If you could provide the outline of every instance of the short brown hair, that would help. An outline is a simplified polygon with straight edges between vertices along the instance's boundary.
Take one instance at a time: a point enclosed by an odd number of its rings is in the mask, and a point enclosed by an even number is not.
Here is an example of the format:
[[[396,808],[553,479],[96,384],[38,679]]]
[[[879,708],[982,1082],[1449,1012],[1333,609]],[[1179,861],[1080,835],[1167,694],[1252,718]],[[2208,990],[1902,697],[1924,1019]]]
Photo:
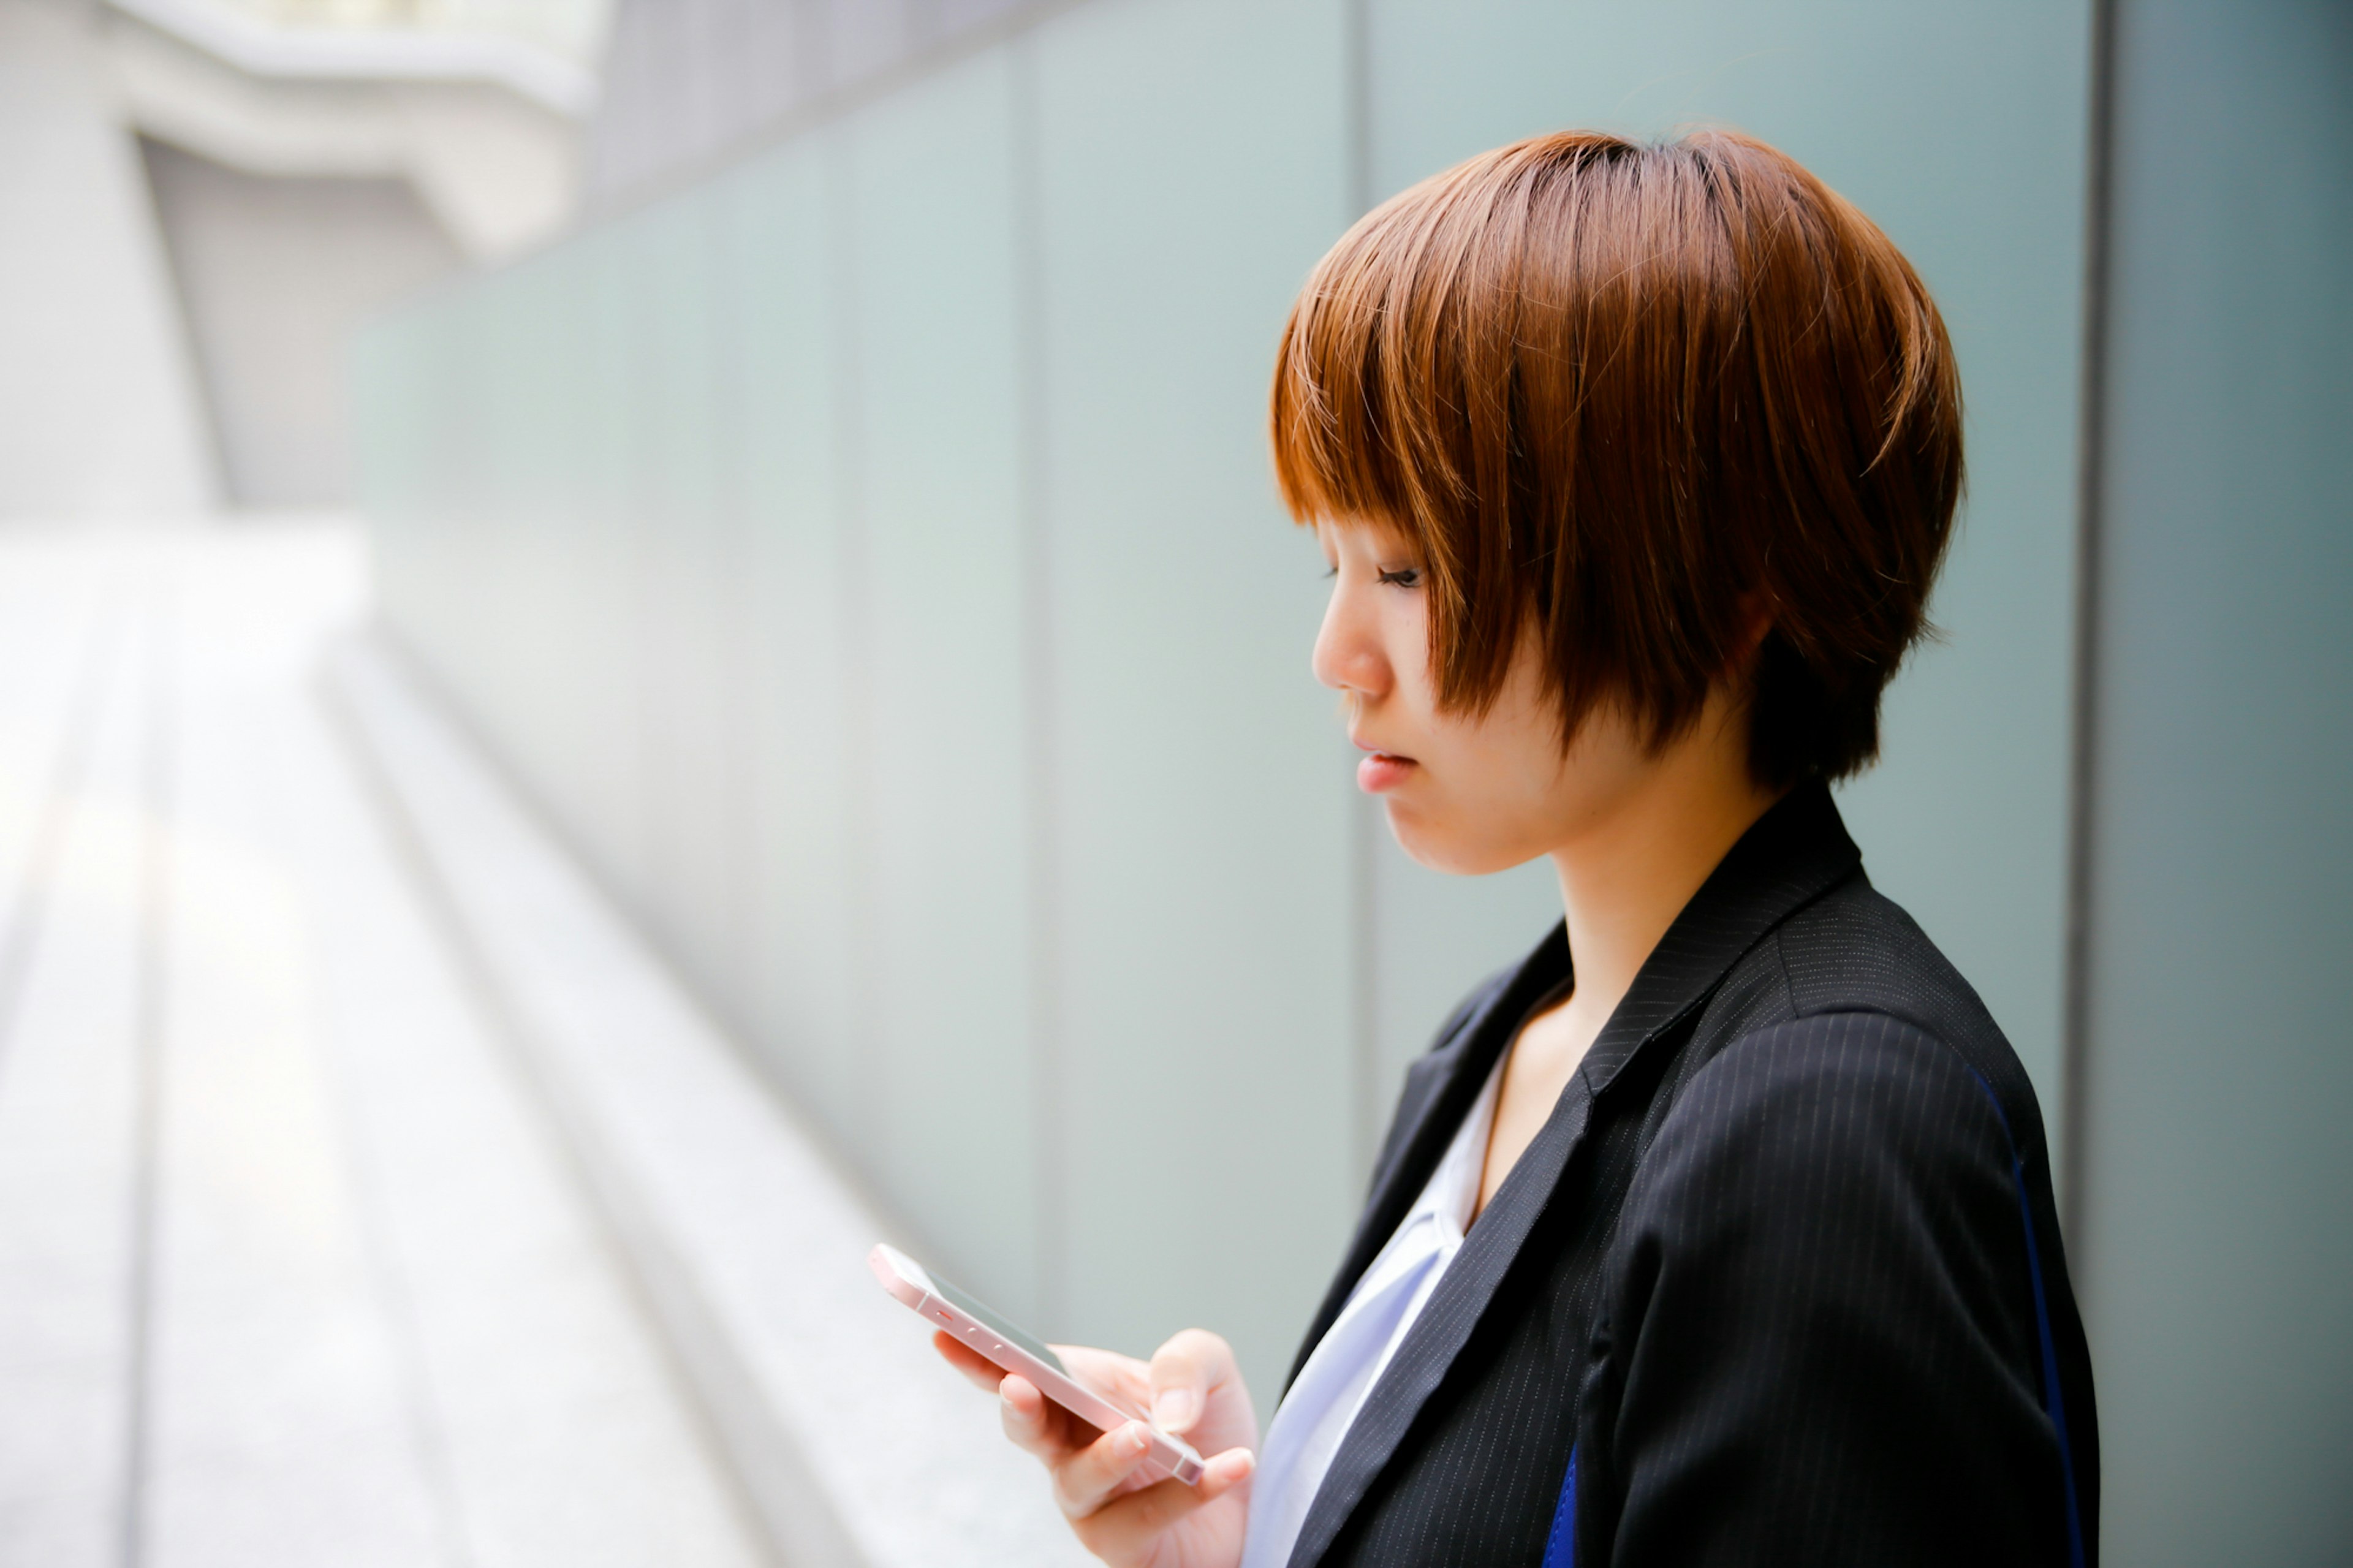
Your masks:
[[[1734,676],[1759,613],[1770,620],[1751,687],[1751,770],[1767,785],[1853,773],[1876,756],[1880,692],[1917,636],[1963,481],[1960,387],[1942,319],[1912,268],[1878,227],[1788,156],[1751,138],[1713,130],[1653,145],[1587,132],[1542,136],[1482,155],[1407,190],[1360,220],[1315,268],[1285,328],[1272,388],[1272,445],[1281,490],[1295,519],[1375,520],[1403,531],[1425,561],[1437,696],[1449,710],[1482,712],[1500,690],[1522,637],[1539,636],[1567,741],[1598,702],[1618,700],[1663,745],[1694,721],[1713,684]]]

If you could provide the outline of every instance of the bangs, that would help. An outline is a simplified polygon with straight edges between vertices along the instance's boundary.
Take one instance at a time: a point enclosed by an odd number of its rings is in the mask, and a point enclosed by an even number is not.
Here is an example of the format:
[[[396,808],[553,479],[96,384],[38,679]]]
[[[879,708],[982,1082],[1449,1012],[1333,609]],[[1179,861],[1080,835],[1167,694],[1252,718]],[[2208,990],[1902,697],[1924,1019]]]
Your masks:
[[[1458,650],[1468,592],[1458,522],[1481,510],[1473,424],[1478,405],[1499,416],[1495,392],[1478,396],[1466,358],[1476,274],[1496,269],[1481,195],[1495,172],[1464,167],[1432,178],[1392,198],[1355,225],[1312,274],[1282,336],[1272,392],[1271,444],[1279,490],[1295,522],[1382,526],[1406,539],[1422,560],[1432,601],[1432,651],[1443,701],[1482,709],[1504,673],[1482,682],[1461,667],[1484,661]],[[1508,378],[1493,385],[1508,402]],[[1509,323],[1492,327],[1510,342]]]
[[[1418,379],[1402,346],[1383,342],[1403,315],[1415,281],[1388,240],[1405,225],[1397,211],[1410,192],[1359,222],[1315,269],[1291,318],[1281,345],[1272,398],[1272,447],[1277,479],[1283,500],[1296,522],[1375,520],[1406,529],[1422,514],[1398,452],[1414,420],[1399,417],[1413,403],[1392,395],[1389,378]]]

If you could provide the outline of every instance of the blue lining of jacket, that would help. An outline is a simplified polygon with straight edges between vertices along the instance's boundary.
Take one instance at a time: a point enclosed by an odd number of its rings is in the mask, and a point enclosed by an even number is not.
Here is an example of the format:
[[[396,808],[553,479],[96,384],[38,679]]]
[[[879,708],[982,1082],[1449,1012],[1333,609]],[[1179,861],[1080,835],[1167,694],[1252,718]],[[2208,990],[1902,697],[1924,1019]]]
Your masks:
[[[2086,1562],[2072,1448],[2039,1249],[2023,1166],[2008,1119],[1990,1083],[1972,1067],[1970,1070],[1989,1100],[2008,1143],[2027,1251],[2042,1366],[2044,1410],[2052,1423],[2062,1461],[2070,1568],[2084,1568]]]
[[[1543,1560],[1543,1568],[1574,1568],[1577,1501],[1577,1453],[1573,1446]]]

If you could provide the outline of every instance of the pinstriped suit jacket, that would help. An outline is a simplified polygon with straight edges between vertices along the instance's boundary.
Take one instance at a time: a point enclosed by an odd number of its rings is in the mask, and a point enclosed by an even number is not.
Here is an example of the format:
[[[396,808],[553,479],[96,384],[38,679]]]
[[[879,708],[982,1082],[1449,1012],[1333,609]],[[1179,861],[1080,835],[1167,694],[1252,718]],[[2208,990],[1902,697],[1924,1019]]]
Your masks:
[[[1826,787],[1801,785],[1753,826],[1678,918],[1459,1253],[1335,1456],[1291,1564],[1539,1564],[1574,1448],[1577,1473],[1572,1542],[1578,1568],[2061,1563],[2096,1559],[2097,1443],[2090,1364],[2060,1245],[2040,1112],[2024,1070],[1973,992],[1902,910],[1871,889]],[[1523,963],[1474,992],[1409,1073],[1355,1239],[1300,1352],[1303,1363],[1424,1183],[1493,1063],[1535,1003],[1570,973],[1558,928]]]

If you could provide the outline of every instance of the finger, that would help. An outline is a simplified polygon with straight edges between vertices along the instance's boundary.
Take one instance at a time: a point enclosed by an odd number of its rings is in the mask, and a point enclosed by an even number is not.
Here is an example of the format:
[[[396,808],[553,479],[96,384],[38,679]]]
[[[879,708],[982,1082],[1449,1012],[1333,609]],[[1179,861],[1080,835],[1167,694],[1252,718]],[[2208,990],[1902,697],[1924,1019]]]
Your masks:
[[[1189,1489],[1198,1505],[1211,1501],[1250,1477],[1255,1470],[1255,1456],[1250,1449],[1234,1448],[1205,1459],[1202,1479]]]
[[[1088,1517],[1072,1521],[1082,1543],[1090,1552],[1112,1562],[1142,1558],[1166,1530],[1187,1514],[1213,1501],[1248,1479],[1255,1471],[1254,1457],[1248,1449],[1227,1450],[1205,1461],[1202,1479],[1191,1487],[1172,1479],[1113,1499]]]
[[[1154,1423],[1165,1431],[1179,1434],[1190,1428],[1206,1409],[1209,1393],[1233,1371],[1233,1356],[1225,1340],[1201,1330],[1187,1330],[1173,1337],[1155,1352],[1150,1363],[1149,1379],[1153,1393],[1151,1408]]]
[[[1131,1421],[1111,1430],[1054,1466],[1055,1498],[1066,1515],[1073,1521],[1083,1519],[1098,1510],[1133,1475],[1151,1446],[1148,1430],[1144,1423]]]
[[[1051,1468],[1059,1466],[1101,1436],[1098,1431],[1045,1398],[1035,1386],[1018,1376],[1005,1375],[998,1388],[1001,1426],[1008,1439]]]
[[[999,1368],[944,1331],[934,1331],[932,1343],[942,1357],[976,1386],[987,1392],[995,1393],[1007,1374]]]

